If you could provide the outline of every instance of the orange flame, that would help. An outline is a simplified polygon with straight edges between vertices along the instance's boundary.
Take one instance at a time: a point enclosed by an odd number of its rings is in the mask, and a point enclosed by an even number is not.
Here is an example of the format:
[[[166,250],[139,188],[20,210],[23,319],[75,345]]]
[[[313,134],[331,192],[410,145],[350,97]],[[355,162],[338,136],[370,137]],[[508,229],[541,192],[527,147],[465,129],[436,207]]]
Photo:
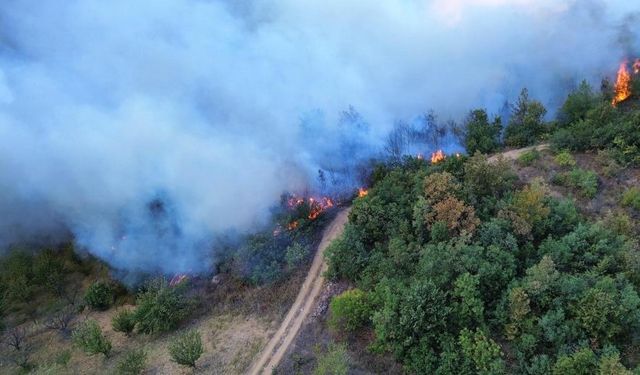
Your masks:
[[[443,151],[441,150],[437,150],[436,152],[432,153],[431,158],[431,163],[434,164],[435,164],[445,159],[445,155]]]
[[[311,207],[311,210],[308,216],[309,220],[314,220],[324,211],[334,206],[333,201],[327,197],[323,197],[320,199],[309,198],[309,203]]]
[[[292,221],[292,222],[288,224],[287,229],[290,231],[295,230],[298,226],[298,221]]]
[[[621,63],[618,71],[617,76],[616,82],[614,87],[615,93],[614,97],[612,101],[612,106],[616,107],[618,103],[623,102],[631,96],[631,75],[627,68],[627,60]],[[634,68],[635,70],[635,63]]]
[[[368,195],[368,190],[364,188],[360,187],[358,193],[358,197],[364,197]]]

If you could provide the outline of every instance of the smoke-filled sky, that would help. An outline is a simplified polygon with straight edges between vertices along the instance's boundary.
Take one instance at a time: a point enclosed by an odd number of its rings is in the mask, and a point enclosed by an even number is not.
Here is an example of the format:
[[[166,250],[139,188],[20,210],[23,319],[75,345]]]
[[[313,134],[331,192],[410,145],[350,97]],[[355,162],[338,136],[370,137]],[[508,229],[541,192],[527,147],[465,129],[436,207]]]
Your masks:
[[[626,0],[388,0],[382,1],[348,0],[136,0],[5,0],[0,8],[0,245],[71,231],[81,246],[120,269],[160,270],[165,272],[200,271],[207,266],[208,244],[215,234],[228,230],[245,231],[263,222],[282,191],[298,191],[312,184],[318,168],[343,156],[334,137],[350,135],[349,125],[358,130],[357,155],[375,154],[395,120],[410,120],[432,108],[443,118],[461,118],[470,108],[485,107],[494,113],[525,86],[553,110],[569,88],[584,77],[595,83],[614,72],[620,59],[639,50],[640,3]],[[340,114],[351,106],[361,115],[357,120]]]

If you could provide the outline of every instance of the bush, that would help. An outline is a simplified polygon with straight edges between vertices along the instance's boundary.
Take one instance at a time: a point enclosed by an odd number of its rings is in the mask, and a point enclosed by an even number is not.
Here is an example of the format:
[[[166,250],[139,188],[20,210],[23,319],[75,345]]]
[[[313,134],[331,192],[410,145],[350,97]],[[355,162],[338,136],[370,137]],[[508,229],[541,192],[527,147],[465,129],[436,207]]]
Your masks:
[[[285,254],[285,261],[289,270],[293,269],[302,263],[302,262],[307,256],[310,250],[306,246],[302,245],[298,242],[295,243],[287,247]]]
[[[540,159],[541,155],[539,151],[536,149],[534,149],[523,153],[518,157],[518,161],[520,165],[526,166],[530,166],[535,161],[539,159]]]
[[[569,151],[565,150],[563,150],[557,154],[554,159],[556,163],[557,164],[562,167],[573,167],[577,164],[574,158]]]
[[[624,192],[622,196],[621,203],[624,206],[631,207],[637,210],[640,210],[640,188],[635,187],[631,187]]]
[[[196,330],[190,330],[181,334],[169,344],[169,350],[172,360],[181,365],[195,367],[197,361],[204,351],[201,340],[200,333]]]
[[[347,375],[349,368],[349,357],[345,345],[341,344],[330,344],[326,353],[318,355],[317,366],[314,371],[314,375]]]
[[[117,375],[136,375],[141,373],[145,370],[147,356],[143,349],[135,349],[134,350],[127,352],[122,360],[117,364],[116,371]]]
[[[576,90],[569,94],[565,102],[559,112],[559,121],[564,125],[570,124],[580,120],[584,120],[586,117],[588,112],[594,108],[599,103],[600,99],[593,91],[590,85],[584,80]]]
[[[468,154],[472,155],[477,151],[485,154],[495,152],[501,147],[500,138],[502,127],[501,121],[498,116],[490,124],[486,110],[479,109],[471,112],[467,117],[464,128],[465,133],[464,138],[465,146]]]
[[[102,281],[96,281],[88,288],[85,294],[84,299],[87,305],[96,310],[105,310],[109,308],[113,302],[114,298],[114,293],[112,285],[110,283]]]
[[[359,289],[353,289],[344,292],[331,300],[330,307],[330,317],[328,323],[331,328],[338,331],[354,332],[367,323],[370,317],[371,310],[367,294]]]
[[[104,336],[96,320],[87,320],[79,325],[73,332],[72,335],[73,342],[78,346],[86,353],[90,355],[101,353],[108,357],[110,354],[112,346],[111,342]]]
[[[579,194],[587,198],[592,198],[596,195],[598,188],[598,179],[597,175],[594,171],[577,168],[569,172],[559,174],[555,177],[554,181],[559,184],[564,186],[568,186],[578,190]]]
[[[168,331],[174,329],[190,310],[190,302],[183,296],[182,291],[184,283],[172,287],[163,279],[155,279],[147,283],[145,288],[139,295],[137,299],[137,306],[134,312],[135,321],[139,332],[148,334]]]
[[[136,322],[135,319],[135,315],[133,311],[129,310],[123,310],[125,309],[119,311],[113,316],[112,320],[112,324],[114,331],[125,333],[128,337],[135,327]]]

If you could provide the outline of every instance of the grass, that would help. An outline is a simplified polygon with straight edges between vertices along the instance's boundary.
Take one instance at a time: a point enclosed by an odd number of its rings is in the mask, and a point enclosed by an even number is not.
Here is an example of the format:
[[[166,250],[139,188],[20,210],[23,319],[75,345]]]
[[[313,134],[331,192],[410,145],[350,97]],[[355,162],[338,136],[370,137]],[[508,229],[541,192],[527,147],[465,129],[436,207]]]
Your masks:
[[[576,161],[569,151],[565,150],[561,150],[555,157],[554,160],[559,166],[564,167],[575,167],[576,165]]]
[[[624,192],[621,199],[621,204],[626,207],[631,207],[635,209],[640,211],[640,188],[635,187],[631,187]]]
[[[574,168],[573,170],[559,174],[554,178],[554,182],[560,185],[573,188],[577,190],[578,194],[586,198],[593,198],[597,194],[598,186],[598,176],[593,170],[586,170],[578,168]]]

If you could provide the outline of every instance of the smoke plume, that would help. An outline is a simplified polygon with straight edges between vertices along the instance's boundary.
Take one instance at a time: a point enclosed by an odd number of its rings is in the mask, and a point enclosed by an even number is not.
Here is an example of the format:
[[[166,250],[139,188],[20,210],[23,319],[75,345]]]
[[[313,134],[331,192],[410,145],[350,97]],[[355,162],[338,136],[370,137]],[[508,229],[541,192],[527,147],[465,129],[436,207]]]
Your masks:
[[[167,1],[83,0],[6,0],[0,10],[0,246],[35,239],[54,239],[71,233],[80,245],[118,269],[173,272],[200,272],[210,265],[210,244],[217,234],[228,230],[249,231],[263,224],[282,191],[296,191],[315,186],[318,169],[343,170],[383,149],[384,138],[396,121],[414,122],[433,108],[442,119],[460,119],[470,108],[485,107],[494,114],[523,87],[553,109],[575,83],[585,78],[597,85],[602,77],[613,73],[622,57],[639,50],[637,23],[640,5],[633,1],[523,0],[391,0],[387,1],[343,0],[171,0]]]

